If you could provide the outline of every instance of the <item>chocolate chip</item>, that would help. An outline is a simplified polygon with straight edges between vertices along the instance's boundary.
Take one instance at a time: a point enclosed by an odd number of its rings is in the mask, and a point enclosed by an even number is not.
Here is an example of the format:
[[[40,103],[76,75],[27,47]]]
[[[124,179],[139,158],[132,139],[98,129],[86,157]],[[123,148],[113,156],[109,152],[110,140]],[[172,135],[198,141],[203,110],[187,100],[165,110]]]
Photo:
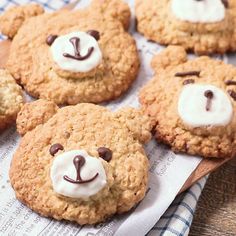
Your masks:
[[[194,83],[196,82],[192,79],[188,79],[188,80],[183,81],[183,85],[185,85]]]
[[[53,144],[50,148],[49,151],[52,156],[53,156],[60,150],[64,150],[64,147],[59,143],[55,143],[57,144]]]
[[[55,40],[58,36],[56,35],[49,35],[46,40],[46,42],[50,47],[52,45]]]
[[[224,82],[226,83],[224,84],[229,85],[236,85],[236,81],[230,80],[228,80]]]
[[[99,156],[99,157],[103,158],[105,161],[109,162],[112,158],[112,151],[109,149],[105,147],[100,147],[97,149]]]
[[[69,138],[70,137],[70,133],[67,131],[65,131],[63,135],[64,135],[65,138]]]
[[[200,71],[190,71],[186,72],[179,72],[175,74],[176,77],[180,77],[191,76],[195,76],[199,77],[200,75]]]
[[[236,100],[236,92],[232,90],[228,90],[229,95],[234,99],[235,102]]]
[[[98,41],[100,38],[100,33],[98,31],[94,30],[90,30],[86,32],[93,37]]]

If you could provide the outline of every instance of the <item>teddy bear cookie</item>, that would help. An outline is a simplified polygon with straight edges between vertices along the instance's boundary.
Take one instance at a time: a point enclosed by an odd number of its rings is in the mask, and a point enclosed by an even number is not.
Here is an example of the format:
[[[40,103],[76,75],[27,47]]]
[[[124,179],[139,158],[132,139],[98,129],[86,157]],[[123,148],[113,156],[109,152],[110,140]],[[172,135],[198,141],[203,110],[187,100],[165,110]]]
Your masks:
[[[101,106],[83,103],[54,110],[54,115],[42,124],[34,121],[40,115],[53,113],[51,103],[48,109],[44,108],[43,114],[35,106],[35,102],[31,102],[28,107],[23,108],[17,120],[23,126],[23,120],[29,119],[25,124],[25,133],[13,158],[10,170],[10,180],[18,199],[32,209],[44,216],[52,217],[59,220],[63,219],[76,222],[80,224],[92,224],[103,221],[114,214],[126,212],[144,198],[147,187],[148,173],[148,159],[142,145],[151,139],[150,131],[152,126],[148,116],[143,115],[140,111],[130,108],[123,109],[114,113]],[[31,108],[32,123],[28,114]]]
[[[197,54],[205,54],[220,53],[222,54],[228,51],[236,51],[236,33],[235,29],[236,17],[236,0],[157,0],[150,0],[144,1],[140,0],[136,0],[136,15],[138,24],[137,27],[139,32],[143,34],[149,39],[164,45],[181,45],[187,50],[193,51]]]
[[[135,41],[126,31],[129,25],[130,13],[128,5],[120,0],[114,0],[110,1],[106,0],[93,0],[90,6],[86,8],[72,11],[68,10],[62,10],[52,13],[43,13],[39,9],[33,13],[38,16],[32,16],[33,14],[23,14],[29,6],[16,7],[12,10],[6,11],[0,19],[0,27],[1,31],[13,39],[7,64],[7,68],[13,76],[25,89],[28,93],[34,97],[50,100],[58,104],[76,104],[82,102],[88,102],[97,103],[114,99],[118,97],[128,89],[136,78],[139,67],[139,59]],[[18,18],[25,19],[18,22]],[[7,21],[10,15],[11,22]],[[13,32],[10,30],[13,26]]]
[[[204,157],[227,158],[235,157],[236,152],[236,69],[232,65],[228,65],[221,61],[204,56],[191,60],[187,60],[187,55],[183,47],[177,46],[170,46],[152,59],[152,66],[155,72],[154,78],[143,87],[140,92],[140,101],[144,110],[155,122],[155,135],[156,139],[171,146],[174,151],[186,153],[193,155],[199,155]]]
[[[14,79],[6,70],[0,69],[0,131],[4,130],[6,128],[10,125],[15,122],[17,114],[21,108],[23,104],[23,93],[21,87],[17,85]]]

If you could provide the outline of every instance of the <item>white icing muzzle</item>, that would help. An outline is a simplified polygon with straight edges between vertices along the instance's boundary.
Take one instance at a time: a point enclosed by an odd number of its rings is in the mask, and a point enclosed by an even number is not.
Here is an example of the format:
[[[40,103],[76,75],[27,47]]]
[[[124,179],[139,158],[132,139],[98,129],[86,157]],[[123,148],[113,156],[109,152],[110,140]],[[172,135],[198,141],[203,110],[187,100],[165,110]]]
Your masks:
[[[89,156],[86,151],[82,150],[72,150],[59,155],[54,159],[51,169],[50,175],[54,191],[64,196],[75,198],[87,199],[92,196],[99,192],[107,183],[106,178],[106,174],[104,168],[100,159],[93,157]]]
[[[178,111],[179,115],[184,123],[192,127],[215,126],[225,126],[230,123],[233,115],[233,109],[232,104],[229,97],[220,89],[212,85],[198,84],[192,84],[184,86],[179,98],[178,105]]]
[[[171,7],[172,11],[176,17],[177,18],[184,21],[187,21],[195,23],[212,23],[222,21],[225,17],[225,7],[221,0],[203,0],[199,1],[195,0],[172,0]]]
[[[102,60],[102,54],[100,49],[98,43],[95,38],[87,33],[83,32],[74,32],[69,34],[62,36],[57,37],[53,43],[50,48],[52,55],[53,59],[61,69],[77,73],[79,72],[83,73],[88,72],[95,68],[99,65]],[[80,57],[75,53],[79,52]],[[72,57],[78,57],[77,58]]]

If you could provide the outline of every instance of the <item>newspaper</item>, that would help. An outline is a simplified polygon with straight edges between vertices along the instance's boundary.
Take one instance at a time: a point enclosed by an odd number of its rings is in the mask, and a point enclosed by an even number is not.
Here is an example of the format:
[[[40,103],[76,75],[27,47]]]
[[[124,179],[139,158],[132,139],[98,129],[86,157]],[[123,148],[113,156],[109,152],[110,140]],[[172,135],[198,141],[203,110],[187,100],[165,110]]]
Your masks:
[[[144,147],[149,159],[150,164],[149,173],[149,183],[147,192],[143,201],[128,213],[119,216],[115,216],[104,223],[93,226],[81,226],[77,224],[64,221],[57,221],[49,218],[45,218],[33,212],[18,201],[10,184],[9,178],[8,174],[12,157],[20,141],[14,126],[0,135],[0,231],[0,235],[15,235],[19,236],[50,235],[70,236],[77,235],[84,235],[88,236],[97,235],[109,235],[122,236],[126,235],[135,236],[142,236],[148,233],[148,232],[160,218],[174,199],[185,182],[201,161],[201,158],[197,157],[174,154],[168,147],[160,145],[154,139]],[[134,31],[134,19],[130,29],[137,42],[140,56],[142,63],[138,79],[134,83],[131,89],[121,98],[108,104],[102,104],[113,110],[115,110],[121,107],[127,106],[138,107],[138,91],[147,81],[151,79],[153,73],[150,67],[150,62],[154,54],[156,54],[163,49],[156,44],[148,41],[143,37]],[[133,1],[129,1],[132,8],[133,6]],[[82,4],[88,2],[82,0]]]

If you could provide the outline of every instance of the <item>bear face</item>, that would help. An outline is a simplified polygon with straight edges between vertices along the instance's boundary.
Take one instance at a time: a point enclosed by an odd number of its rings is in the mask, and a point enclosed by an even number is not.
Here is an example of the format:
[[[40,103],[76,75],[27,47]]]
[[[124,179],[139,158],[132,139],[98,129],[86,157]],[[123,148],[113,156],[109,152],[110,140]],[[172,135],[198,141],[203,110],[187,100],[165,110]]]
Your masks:
[[[236,118],[235,114],[236,104],[236,69],[231,65],[226,65],[224,62],[211,59],[208,57],[202,57],[192,60],[188,60],[184,48],[176,46],[170,46],[153,59],[152,64],[155,71],[155,77],[140,91],[140,101],[146,113],[154,119],[156,123],[155,129],[156,133],[156,138],[160,141],[166,143],[171,146],[174,151],[179,152],[184,152],[193,155],[199,155],[205,157],[214,157],[229,158],[235,156],[236,142]]]
[[[161,44],[166,45],[181,45],[187,50],[192,51],[197,54],[205,54],[220,53],[222,54],[228,51],[236,51],[236,41],[235,26],[234,24],[236,16],[235,10],[236,6],[236,2],[233,0],[229,1],[221,0],[216,0],[213,5],[212,0],[162,0],[158,1],[150,0],[144,1],[136,0],[136,15],[138,23],[138,31],[148,38]]]
[[[139,59],[135,41],[125,30],[129,23],[130,12],[128,5],[118,0],[101,2],[96,0],[87,8],[73,11],[63,10],[50,14],[48,13],[40,14],[34,17],[30,17],[22,23],[13,39],[11,47],[9,59],[7,63],[7,68],[15,78],[22,84],[29,94],[34,97],[47,99],[59,104],[76,104],[80,102],[88,102],[97,103],[114,99],[118,97],[127,90],[136,77],[139,66]],[[5,12],[0,21],[6,22],[2,20],[8,17],[9,12]]]
[[[49,216],[58,219],[64,219],[77,222],[81,224],[93,224],[102,221],[116,213],[120,213],[128,211],[144,197],[147,188],[148,170],[148,161],[141,143],[148,142],[151,137],[150,131],[152,126],[147,116],[142,116],[141,112],[131,108],[118,111],[113,113],[102,107],[90,104],[81,104],[74,106],[70,106],[55,110],[55,114],[46,120],[40,119],[45,124],[35,123],[36,118],[39,114],[46,115],[46,108],[42,113],[35,107],[39,101],[24,105],[17,122],[25,125],[25,133],[14,156],[10,170],[10,180],[18,199],[35,211],[45,216]],[[28,119],[28,110],[32,110],[32,120]],[[48,113],[51,114],[52,109],[49,105]],[[24,118],[24,111],[27,112]],[[31,129],[33,124],[35,128]]]

